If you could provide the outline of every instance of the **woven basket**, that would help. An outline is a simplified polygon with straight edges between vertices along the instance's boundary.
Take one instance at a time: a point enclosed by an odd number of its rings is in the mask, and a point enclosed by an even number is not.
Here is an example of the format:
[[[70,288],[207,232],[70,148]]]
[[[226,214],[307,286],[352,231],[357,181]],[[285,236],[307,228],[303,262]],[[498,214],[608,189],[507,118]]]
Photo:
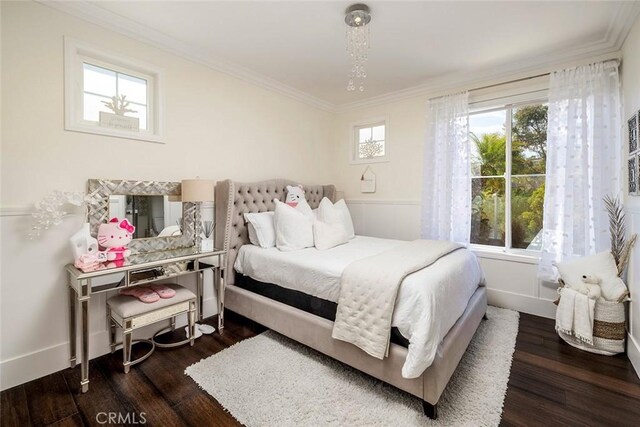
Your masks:
[[[593,346],[579,340],[573,336],[558,331],[559,336],[569,344],[575,347],[589,352],[606,355],[614,355],[625,351],[625,347],[626,329],[625,330],[626,317],[625,302],[617,302],[597,300],[595,304],[593,335]]]

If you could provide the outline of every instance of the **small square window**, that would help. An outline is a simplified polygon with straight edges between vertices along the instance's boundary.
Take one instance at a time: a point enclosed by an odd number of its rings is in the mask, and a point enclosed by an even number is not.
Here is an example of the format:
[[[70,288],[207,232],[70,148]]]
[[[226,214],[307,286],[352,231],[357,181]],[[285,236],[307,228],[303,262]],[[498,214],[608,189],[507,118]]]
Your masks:
[[[116,112],[108,105],[113,105],[113,97],[126,103],[126,110],[122,116],[138,118],[138,130],[147,130],[148,126],[146,113],[148,105],[147,79],[132,76],[85,62],[83,62],[83,120],[100,124],[100,112],[111,114]],[[113,107],[120,107],[120,104]]]
[[[388,144],[386,119],[369,120],[368,122],[352,125],[353,137],[351,163],[371,163],[384,161],[388,161]]]
[[[144,64],[128,59],[115,56],[71,39],[65,37],[65,129],[75,131],[157,142],[162,142],[160,105],[159,100],[159,72]]]

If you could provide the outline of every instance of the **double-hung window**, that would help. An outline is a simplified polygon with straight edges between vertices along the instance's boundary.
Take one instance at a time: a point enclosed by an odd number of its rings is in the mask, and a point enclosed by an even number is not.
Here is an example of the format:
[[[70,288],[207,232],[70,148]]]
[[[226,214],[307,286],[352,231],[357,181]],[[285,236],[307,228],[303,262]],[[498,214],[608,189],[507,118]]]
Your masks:
[[[540,250],[545,184],[547,120],[547,106],[545,101],[505,105],[495,108],[472,112],[469,117],[471,153],[472,197],[472,219],[470,240],[472,244],[486,245],[508,249]]]

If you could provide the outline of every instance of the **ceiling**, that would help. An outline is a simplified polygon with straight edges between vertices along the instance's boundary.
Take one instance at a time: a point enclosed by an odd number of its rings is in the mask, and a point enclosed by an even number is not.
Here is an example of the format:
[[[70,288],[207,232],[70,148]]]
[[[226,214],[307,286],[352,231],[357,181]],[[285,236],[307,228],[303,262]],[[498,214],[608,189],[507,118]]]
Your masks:
[[[618,50],[638,12],[638,2],[434,2],[368,1],[372,13],[371,46],[367,68],[366,90],[362,93],[346,91],[347,72],[350,68],[345,47],[344,11],[351,2],[317,1],[297,1],[135,2],[94,2],[79,5],[57,4],[60,9],[75,7],[75,12],[121,30],[128,25],[135,35],[197,59],[215,68],[330,108],[351,104],[401,91],[454,75],[465,75],[499,69],[515,69],[578,55],[599,54]]]

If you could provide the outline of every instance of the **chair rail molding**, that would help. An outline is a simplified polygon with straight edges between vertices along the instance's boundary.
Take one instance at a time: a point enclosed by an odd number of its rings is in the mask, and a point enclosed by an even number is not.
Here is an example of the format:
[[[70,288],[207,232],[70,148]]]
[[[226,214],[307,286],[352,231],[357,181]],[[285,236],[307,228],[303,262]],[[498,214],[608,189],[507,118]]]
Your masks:
[[[19,216],[30,216],[35,210],[33,205],[17,205],[13,206],[0,206],[0,217]]]

